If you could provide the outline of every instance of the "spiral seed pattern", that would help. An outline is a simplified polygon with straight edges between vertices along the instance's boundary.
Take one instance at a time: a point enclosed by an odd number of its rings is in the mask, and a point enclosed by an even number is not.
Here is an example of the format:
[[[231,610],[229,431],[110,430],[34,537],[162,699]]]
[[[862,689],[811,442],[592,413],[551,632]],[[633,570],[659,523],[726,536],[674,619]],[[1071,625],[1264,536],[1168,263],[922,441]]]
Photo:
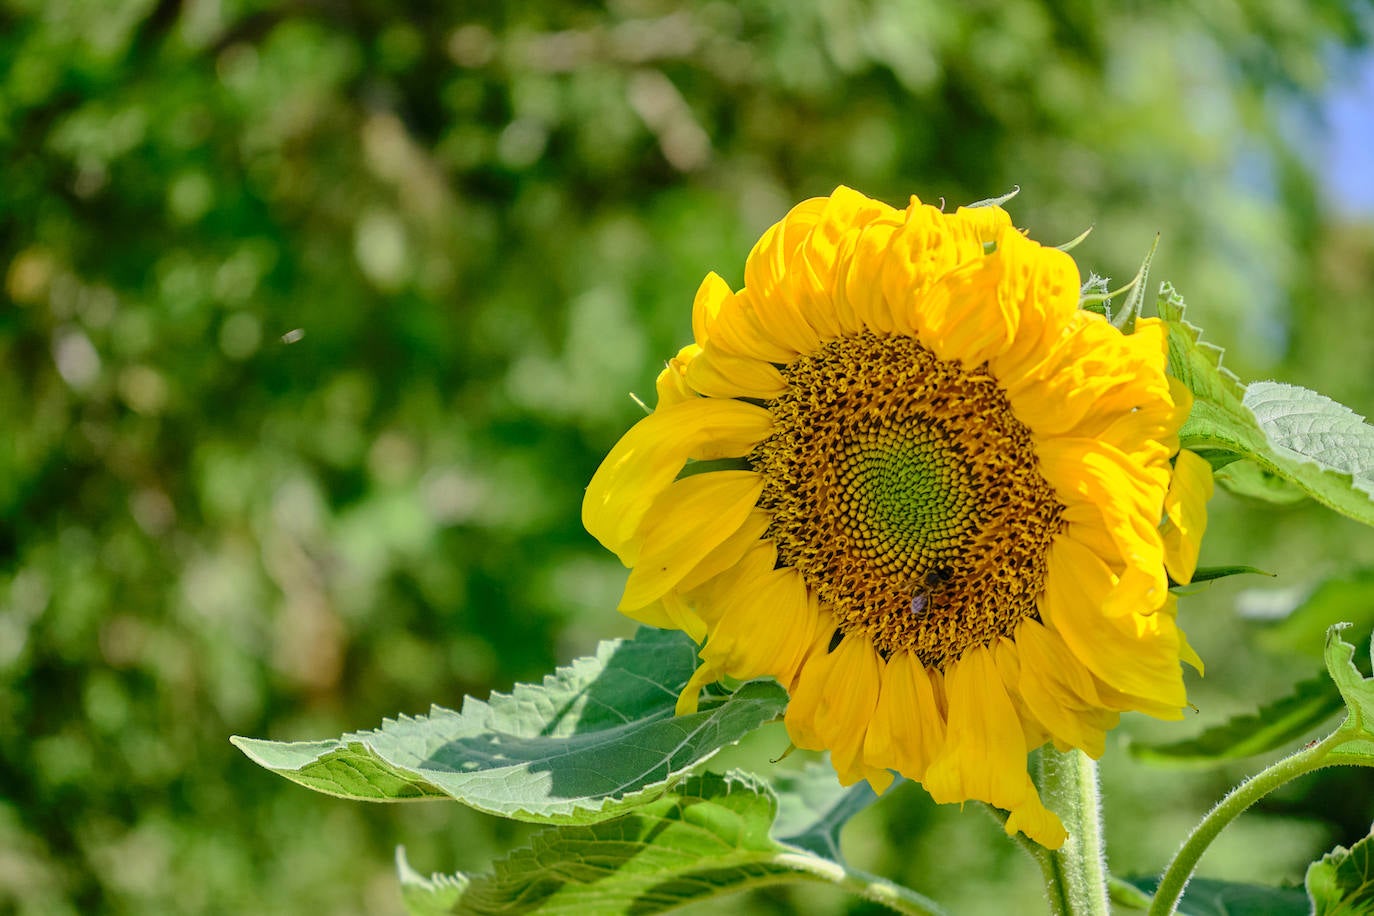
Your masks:
[[[1014,415],[1005,393],[983,367],[968,372],[959,363],[939,360],[914,337],[867,334],[833,340],[782,368],[789,390],[767,404],[775,418],[775,431],[749,458],[767,480],[759,506],[773,513],[769,535],[777,544],[780,563],[796,567],[824,605],[835,615],[840,635],[864,631],[883,655],[911,649],[926,666],[941,666],[971,648],[1011,635],[1020,619],[1034,615],[1045,581],[1049,545],[1062,528],[1062,506],[1040,473],[1029,430]]]

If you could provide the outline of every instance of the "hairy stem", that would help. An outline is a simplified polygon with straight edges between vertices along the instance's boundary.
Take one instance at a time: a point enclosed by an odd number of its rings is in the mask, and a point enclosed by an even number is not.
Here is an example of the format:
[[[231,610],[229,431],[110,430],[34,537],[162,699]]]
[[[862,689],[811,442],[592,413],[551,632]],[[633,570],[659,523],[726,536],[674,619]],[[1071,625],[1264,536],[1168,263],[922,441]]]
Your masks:
[[[1108,879],[1104,856],[1099,787],[1095,762],[1079,751],[1058,752],[1049,746],[1039,750],[1037,763],[1038,785],[1046,803],[1063,821],[1069,836],[1059,850],[1044,850],[1036,857],[1040,862],[1052,913],[1056,916],[1109,916]]]
[[[1147,916],[1168,916],[1174,912],[1202,854],[1228,824],[1257,801],[1278,787],[1313,770],[1339,762],[1328,757],[1329,748],[1339,732],[1279,761],[1235,787],[1208,813],[1189,835],[1164,872]]]

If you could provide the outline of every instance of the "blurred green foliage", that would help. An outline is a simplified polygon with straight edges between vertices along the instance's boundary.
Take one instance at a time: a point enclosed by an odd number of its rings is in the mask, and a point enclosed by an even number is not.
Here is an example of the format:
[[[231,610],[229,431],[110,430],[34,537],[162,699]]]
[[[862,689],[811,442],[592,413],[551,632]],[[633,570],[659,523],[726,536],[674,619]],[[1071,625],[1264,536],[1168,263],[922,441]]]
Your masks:
[[[912,193],[953,205],[1023,188],[1011,211],[1038,238],[1055,244],[1097,227],[1076,255],[1096,271],[1129,278],[1157,230],[1164,234],[1155,272],[1173,279],[1242,376],[1279,375],[1372,410],[1374,229],[1332,222],[1302,150],[1335,51],[1366,47],[1371,30],[1350,5],[1223,0],[1117,5],[1097,0],[934,3],[909,0],[551,3],[203,0],[4,0],[0,15],[0,685],[0,909],[28,913],[399,912],[391,852],[403,840],[417,868],[477,870],[525,830],[446,805],[378,809],[321,797],[267,775],[237,754],[228,734],[319,739],[533,678],[632,625],[612,613],[624,572],[579,529],[580,493],[601,455],[639,412],[626,392],[649,392],[657,366],[688,338],[691,295],[708,269],[738,284],[752,240],[795,201],[845,183],[899,205]],[[1018,892],[1037,907],[1036,877],[990,821],[935,807],[910,786],[863,816],[845,840],[855,861],[975,912],[1000,912]],[[1221,497],[1204,561],[1267,564],[1291,584],[1374,559],[1368,534],[1305,505],[1275,515]],[[1208,718],[1251,707],[1312,670],[1251,651],[1228,584],[1184,607],[1210,670],[1197,701]],[[1154,869],[1229,776],[1115,775],[1109,750],[1109,815],[1123,868]],[[1223,856],[1252,878],[1287,874],[1374,814],[1374,791],[1345,773],[1281,798],[1261,855]],[[802,898],[772,890],[728,903],[743,913],[793,912]],[[808,910],[859,912],[865,907],[808,889]]]

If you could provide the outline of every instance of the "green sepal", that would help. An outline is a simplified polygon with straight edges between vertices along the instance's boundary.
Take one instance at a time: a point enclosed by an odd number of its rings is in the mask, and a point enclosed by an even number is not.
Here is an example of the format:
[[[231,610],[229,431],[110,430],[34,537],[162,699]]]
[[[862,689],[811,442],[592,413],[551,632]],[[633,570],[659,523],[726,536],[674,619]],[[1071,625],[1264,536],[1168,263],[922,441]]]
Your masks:
[[[1306,872],[1305,881],[1312,916],[1357,916],[1374,912],[1374,839],[1367,836],[1348,849],[1338,846],[1319,860],[1312,863]]]
[[[319,792],[376,802],[448,797],[492,814],[539,823],[586,823],[607,819],[660,796],[690,770],[760,726],[779,717],[786,707],[787,693],[772,681],[750,681],[724,697],[708,693],[699,712],[676,717],[675,701],[696,667],[696,645],[685,634],[643,627],[632,640],[603,641],[594,656],[581,658],[535,685],[517,685],[510,695],[494,694],[488,702],[467,698],[460,713],[434,706],[430,715],[387,720],[379,730],[347,734],[338,740],[291,743],[234,737],[233,743],[259,765]]]
[[[1233,494],[1276,505],[1291,505],[1305,500],[1309,497],[1304,491],[1281,476],[1265,470],[1253,461],[1239,460],[1229,454],[1224,457],[1232,460],[1218,468],[1214,468],[1214,480]]]
[[[1149,270],[1160,240],[1160,235],[1157,233],[1135,276],[1126,288],[1129,292],[1121,310],[1111,318],[1111,323],[1125,334],[1134,334],[1136,320],[1141,316],[1145,299],[1145,289],[1148,279]]]

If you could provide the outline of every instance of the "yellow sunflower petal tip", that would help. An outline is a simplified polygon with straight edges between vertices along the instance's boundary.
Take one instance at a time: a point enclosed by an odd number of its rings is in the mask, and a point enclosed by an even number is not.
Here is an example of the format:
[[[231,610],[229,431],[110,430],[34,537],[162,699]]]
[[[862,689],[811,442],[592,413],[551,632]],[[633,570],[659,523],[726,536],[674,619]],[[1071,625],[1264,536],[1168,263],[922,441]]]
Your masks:
[[[590,530],[634,569],[627,603],[662,602],[633,612],[702,636],[702,664],[681,696],[679,712],[694,710],[701,686],[718,677],[776,676],[792,695],[785,725],[796,746],[829,750],[842,779],[884,785],[891,769],[925,784],[940,801],[984,800],[1010,811],[1007,827],[1052,848],[1064,842],[1063,826],[1041,803],[1025,769],[1027,745],[1043,741],[1100,752],[1102,735],[1125,710],[1173,717],[1186,702],[1179,660],[1197,661],[1174,622],[1163,571],[1192,577],[1212,480],[1205,461],[1177,447],[1186,397],[1167,376],[1163,338],[1147,323],[1131,337],[1077,306],[1079,273],[1070,256],[1024,237],[999,205],[963,208],[949,215],[918,201],[899,211],[842,186],[828,197],[804,201],[766,232],[746,259],[744,288],[735,291],[713,274],[700,286],[693,311],[694,344],[680,352],[661,379],[658,411],[628,432],[594,477],[583,512]],[[689,458],[739,458],[720,470],[678,477]],[[1028,622],[1035,623],[1036,646],[1016,645]]]

